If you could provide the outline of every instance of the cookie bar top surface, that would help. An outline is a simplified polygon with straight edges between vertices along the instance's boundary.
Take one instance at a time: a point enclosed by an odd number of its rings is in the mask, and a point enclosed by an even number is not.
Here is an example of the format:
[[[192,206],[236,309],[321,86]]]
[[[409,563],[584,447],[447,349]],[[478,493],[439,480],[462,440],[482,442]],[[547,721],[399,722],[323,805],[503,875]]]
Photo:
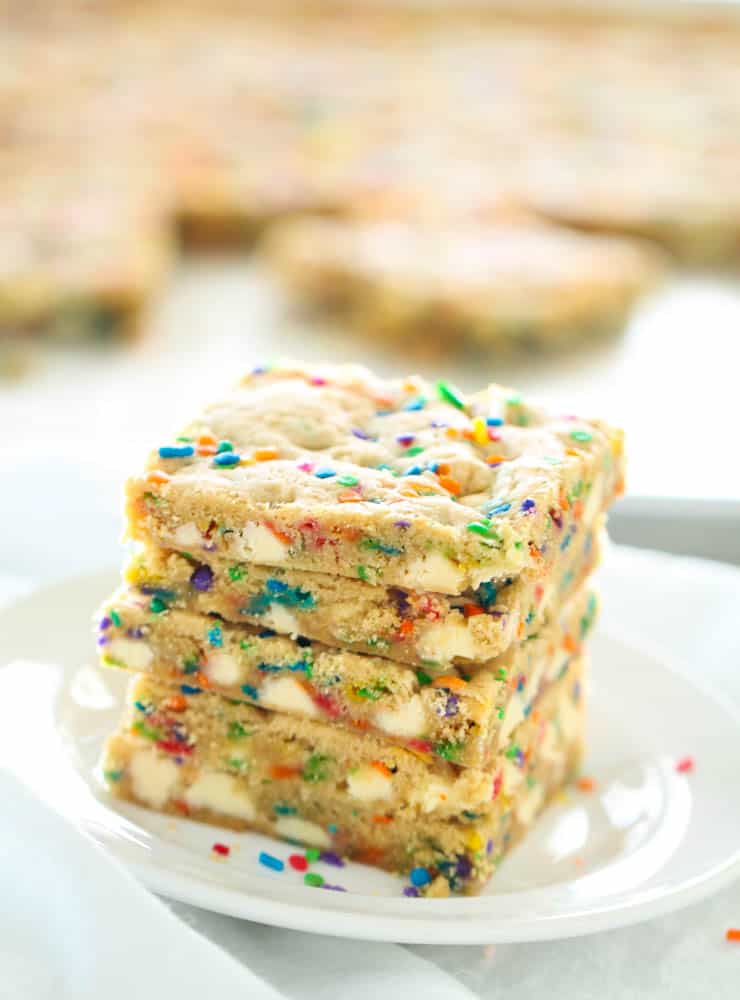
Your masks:
[[[162,546],[210,553],[260,564],[321,571],[382,583],[456,594],[487,580],[516,573],[533,564],[564,510],[582,511],[586,520],[608,505],[622,484],[622,435],[601,421],[551,415],[524,403],[516,393],[497,384],[466,398],[445,380],[431,384],[420,378],[381,380],[360,366],[288,365],[254,369],[226,399],[209,407],[175,439],[165,442],[150,456],[147,472],[129,481],[127,510],[132,537]]]

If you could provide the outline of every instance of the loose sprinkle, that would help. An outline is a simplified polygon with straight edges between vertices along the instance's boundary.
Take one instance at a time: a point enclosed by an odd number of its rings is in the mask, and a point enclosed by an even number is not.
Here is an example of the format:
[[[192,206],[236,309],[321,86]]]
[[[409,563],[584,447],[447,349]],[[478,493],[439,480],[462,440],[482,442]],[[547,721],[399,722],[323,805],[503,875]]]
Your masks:
[[[579,790],[588,793],[593,792],[596,788],[596,783],[593,778],[586,776],[581,776],[576,783]]]
[[[321,852],[319,860],[322,862],[331,866],[340,868],[345,867],[345,863],[341,856],[334,852],[325,850]]]
[[[201,592],[210,590],[213,582],[214,576],[213,572],[209,566],[202,564],[195,569],[190,578],[190,583],[193,588]]]
[[[313,872],[307,872],[304,876],[304,884],[311,887],[321,887],[324,883],[324,878],[320,874]]]
[[[392,777],[392,772],[390,768],[383,762],[379,760],[373,760],[370,766],[376,770],[385,777],[389,778]]]
[[[482,850],[485,845],[485,843],[478,831],[473,830],[466,841],[466,846],[471,850],[475,852]]]
[[[216,854],[222,856],[228,856],[230,853],[230,847],[222,843],[217,842],[212,845],[212,851]]]
[[[178,446],[164,446],[159,448],[158,452],[161,459],[174,459],[190,457],[193,455],[195,450],[193,446],[189,444]]]
[[[486,609],[475,603],[467,603],[463,605],[463,612],[465,619],[486,613]]]
[[[466,527],[468,531],[482,536],[488,538],[498,539],[498,535],[491,525],[485,522],[470,522]]]
[[[454,675],[441,675],[432,680],[432,686],[436,688],[440,688],[452,690],[464,690],[467,685],[465,681]]]
[[[439,475],[438,480],[441,486],[454,496],[458,496],[462,493],[462,488],[459,481],[447,475]]]
[[[695,765],[694,760],[691,756],[686,756],[678,761],[675,768],[678,773],[689,773],[693,771]]]
[[[500,417],[486,417],[486,423],[488,427],[496,427],[504,425],[504,420]]]
[[[171,478],[168,474],[161,470],[152,470],[147,474],[146,479],[147,483],[155,485],[163,485],[169,482]]]
[[[258,862],[265,867],[279,872],[284,870],[284,862],[280,859],[264,851],[259,854]]]
[[[529,497],[522,502],[521,507],[521,511],[526,513],[532,511],[536,508],[536,504],[534,500]]]
[[[359,479],[352,475],[343,475],[336,480],[340,485],[349,487],[357,485],[359,483]]]
[[[321,852],[318,848],[310,847],[305,849],[304,854],[308,862],[315,862],[319,860]]]
[[[487,444],[489,440],[488,427],[485,421],[482,417],[475,417],[472,422],[474,441],[478,444],[483,446]]]
[[[424,867],[417,867],[412,869],[409,875],[410,880],[413,886],[417,887],[421,887],[430,883],[432,879],[428,870]]]
[[[728,928],[725,934],[725,939],[729,942],[740,942],[740,928]]]
[[[436,384],[436,388],[439,398],[460,410],[464,409],[465,403],[461,393],[455,387],[443,380],[439,380]]]
[[[274,448],[267,448],[265,449],[257,449],[253,454],[255,461],[260,462],[273,460],[279,458],[279,451]]]
[[[241,458],[239,454],[232,452],[223,452],[214,456],[214,464],[220,467],[232,467],[238,465],[241,460]]]
[[[336,474],[335,470],[328,467],[319,467],[314,473],[314,477],[321,479],[333,478]]]
[[[217,452],[220,454],[229,452],[233,452],[233,444],[227,440],[223,440],[218,443],[217,448]]]
[[[297,854],[289,855],[288,861],[291,867],[295,870],[301,872],[305,872],[308,868],[308,862],[305,857]]]
[[[572,439],[579,442],[587,442],[591,441],[593,436],[590,432],[583,430],[575,430],[570,433],[571,440]]]
[[[269,769],[270,779],[277,780],[287,779],[295,777],[301,773],[301,768],[294,765],[288,765],[274,764]]]

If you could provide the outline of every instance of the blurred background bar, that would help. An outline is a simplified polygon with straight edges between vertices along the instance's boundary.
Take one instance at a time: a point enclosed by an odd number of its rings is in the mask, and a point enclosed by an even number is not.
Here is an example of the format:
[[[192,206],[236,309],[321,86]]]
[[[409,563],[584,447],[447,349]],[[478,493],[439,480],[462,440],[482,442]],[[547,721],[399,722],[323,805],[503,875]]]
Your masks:
[[[703,544],[717,558],[737,559],[740,320],[740,7],[736,4],[628,0],[512,3],[433,2],[295,3],[119,0],[96,4],[63,0],[54,4],[6,3],[0,40],[0,419],[0,458],[16,477],[44,467],[112,483],[165,431],[255,363],[278,355],[367,363],[384,373],[441,374],[468,390],[492,380],[509,383],[549,405],[603,415],[627,428],[632,496],[615,515],[615,537],[662,546]]]

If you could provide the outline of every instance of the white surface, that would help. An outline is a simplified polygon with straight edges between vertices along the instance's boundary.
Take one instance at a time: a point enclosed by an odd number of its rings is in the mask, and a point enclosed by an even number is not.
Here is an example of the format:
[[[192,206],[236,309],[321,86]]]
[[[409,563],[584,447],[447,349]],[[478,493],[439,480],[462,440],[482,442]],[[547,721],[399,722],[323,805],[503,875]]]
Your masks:
[[[348,892],[336,894],[304,887],[297,871],[269,872],[257,862],[262,849],[286,861],[291,847],[255,834],[239,835],[115,803],[100,790],[95,771],[104,737],[116,727],[128,677],[93,665],[88,630],[64,628],[71,621],[84,621],[96,601],[115,586],[116,573],[81,578],[42,590],[0,614],[3,671],[0,675],[0,752],[45,801],[59,809],[158,892],[215,911],[306,931],[320,923],[327,933],[364,939],[449,944],[539,940],[579,935],[643,920],[698,899],[740,874],[740,789],[731,794],[740,760],[740,724],[725,708],[653,658],[602,633],[594,642],[586,771],[598,781],[597,794],[570,793],[567,802],[553,807],[507,861],[483,895],[472,899],[424,900],[402,898],[403,881],[362,865],[314,866],[329,883],[340,883]],[[688,754],[701,756],[702,765],[691,778],[675,773],[675,761]],[[616,593],[630,589],[631,578],[607,567],[604,586]],[[210,848],[215,841],[226,841],[233,850],[228,862],[214,862]],[[31,730],[16,708],[16,701],[35,705],[35,724]],[[35,636],[38,621],[46,623],[43,635]]]
[[[648,923],[579,940],[476,948],[374,944],[273,929],[201,911],[180,903],[171,907],[185,922],[221,945],[288,996],[299,1000],[321,998],[375,998],[387,989],[392,995],[417,994],[430,998],[527,1000],[544,995],[555,1000],[620,1000],[624,997],[646,996],[658,1000],[736,999],[740,957],[737,947],[724,942],[724,929],[740,923],[740,887],[737,883],[703,903]],[[615,549],[609,558],[640,585],[618,594],[605,590],[604,626],[640,636],[641,644],[651,643],[677,658],[688,673],[708,681],[738,705],[740,701],[740,637],[736,625],[740,594],[740,571],[714,563]],[[48,553],[52,563],[75,566],[74,538],[60,532],[49,541]],[[89,516],[91,530],[102,535],[99,517]],[[31,573],[31,566],[18,561],[17,573]]]
[[[0,454],[15,464],[19,475],[49,476],[49,468],[71,457],[84,461],[90,481],[106,478],[117,483],[145,454],[191,416],[195,408],[228,387],[245,368],[277,356],[360,361],[388,374],[416,369],[435,378],[442,374],[468,390],[494,380],[505,382],[560,409],[606,416],[626,427],[630,460],[630,489],[634,494],[737,498],[740,494],[740,465],[733,460],[740,415],[736,379],[740,350],[740,283],[735,280],[699,276],[675,280],[642,305],[623,336],[577,348],[563,355],[529,355],[519,358],[417,359],[345,331],[314,327],[290,317],[273,283],[247,260],[190,260],[181,268],[153,316],[151,333],[130,348],[97,346],[40,349],[27,377],[15,382],[0,382],[0,425],[7,430],[0,441]]]
[[[9,1000],[127,1000],[137,996],[202,1000],[217,990],[247,992],[255,1000],[278,1000],[277,992],[180,921],[105,854],[31,794],[29,790],[7,772],[0,771],[0,956],[0,996]]]

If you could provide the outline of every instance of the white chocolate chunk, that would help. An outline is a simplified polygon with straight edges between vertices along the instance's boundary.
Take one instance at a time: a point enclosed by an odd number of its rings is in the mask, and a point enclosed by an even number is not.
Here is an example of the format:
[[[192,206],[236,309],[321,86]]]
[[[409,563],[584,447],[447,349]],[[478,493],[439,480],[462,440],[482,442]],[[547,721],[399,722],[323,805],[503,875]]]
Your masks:
[[[327,848],[331,846],[331,840],[328,834],[321,827],[314,823],[295,816],[283,816],[278,818],[275,824],[275,830],[281,837],[305,843],[318,847]]]
[[[449,804],[449,800],[452,793],[452,788],[450,783],[435,779],[432,779],[420,787],[412,789],[410,797],[411,804],[419,807],[425,813],[430,813],[441,806]]]
[[[514,795],[524,779],[524,770],[518,767],[509,759],[505,759],[502,764],[502,792],[508,796]]]
[[[106,655],[135,671],[144,671],[149,667],[154,657],[153,651],[145,641],[120,637],[112,640],[107,647]]]
[[[226,815],[250,821],[255,818],[255,809],[251,799],[244,789],[240,788],[238,780],[231,775],[214,771],[204,771],[186,791],[184,797],[188,805],[193,808],[205,808]]]
[[[549,721],[544,730],[539,749],[539,753],[542,759],[551,763],[561,762],[564,757],[564,753],[558,733],[556,725]]]
[[[183,548],[200,547],[203,542],[203,536],[194,523],[190,522],[181,525],[176,529],[172,536],[173,540],[178,546]]]
[[[286,676],[280,676],[268,679],[260,687],[260,705],[276,710],[313,718],[319,716],[320,712],[308,694],[296,679]]]
[[[502,743],[508,740],[515,727],[521,723],[524,719],[524,715],[525,699],[522,692],[515,691],[511,697],[504,714],[499,733],[499,738]]]
[[[455,813],[466,808],[473,808],[487,803],[491,796],[491,781],[489,776],[478,771],[466,770],[454,782],[435,777],[412,789],[410,796],[411,804],[417,806],[426,814],[438,810],[448,813]]]
[[[561,735],[564,741],[572,741],[581,728],[581,715],[578,706],[572,701],[572,686],[569,684],[567,689],[559,700],[557,708],[557,717],[559,718]]]
[[[544,799],[544,795],[543,786],[538,783],[519,796],[515,810],[516,817],[519,822],[527,826],[531,824],[542,807]]]
[[[245,558],[254,562],[269,565],[285,561],[288,555],[288,546],[273,534],[268,528],[255,522],[248,522],[242,533],[242,543],[241,547],[242,553]]]
[[[584,505],[581,520],[581,524],[590,524],[596,516],[601,508],[603,503],[603,484],[599,477],[595,477],[588,497]]]
[[[410,700],[396,709],[381,709],[375,712],[373,721],[378,728],[395,736],[407,738],[418,737],[424,732],[425,720],[423,705],[421,699],[418,694],[413,696]]]
[[[457,566],[441,553],[433,552],[412,561],[406,569],[401,583],[415,590],[427,590],[452,594],[459,593],[464,587],[464,574]]]
[[[133,755],[128,766],[134,793],[137,797],[155,808],[161,808],[174,794],[180,780],[180,768],[171,759],[159,756],[154,749],[142,749]]]
[[[240,683],[244,672],[242,666],[232,654],[225,652],[214,652],[209,655],[204,666],[204,672],[208,678],[216,684],[226,686]]]
[[[363,765],[349,774],[347,780],[349,794],[354,798],[366,802],[392,798],[393,793],[392,776],[384,774],[377,768],[370,765]]]
[[[274,603],[270,605],[269,612],[262,617],[266,625],[281,634],[294,636],[300,634],[300,629],[295,615],[282,605]]]
[[[461,657],[469,659],[479,659],[482,655],[474,638],[467,625],[457,622],[440,622],[423,626],[420,637],[417,643],[417,651],[424,658],[443,663],[451,662],[455,657]]]

